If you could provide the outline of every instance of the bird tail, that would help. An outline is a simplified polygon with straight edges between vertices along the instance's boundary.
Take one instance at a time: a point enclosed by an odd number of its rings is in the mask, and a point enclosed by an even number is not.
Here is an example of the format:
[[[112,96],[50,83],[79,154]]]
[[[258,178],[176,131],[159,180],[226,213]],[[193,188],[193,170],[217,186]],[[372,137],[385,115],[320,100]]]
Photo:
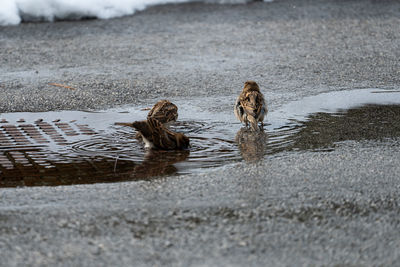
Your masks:
[[[254,106],[250,106],[250,105],[248,106],[244,106],[244,110],[247,115],[248,113],[248,116],[252,117],[256,117],[256,114],[254,110],[255,110]]]
[[[133,127],[133,123],[118,122],[116,122],[115,125],[126,126],[128,126]]]
[[[247,116],[247,118],[250,123],[252,129],[256,131],[258,128],[258,124],[256,119],[252,116]]]

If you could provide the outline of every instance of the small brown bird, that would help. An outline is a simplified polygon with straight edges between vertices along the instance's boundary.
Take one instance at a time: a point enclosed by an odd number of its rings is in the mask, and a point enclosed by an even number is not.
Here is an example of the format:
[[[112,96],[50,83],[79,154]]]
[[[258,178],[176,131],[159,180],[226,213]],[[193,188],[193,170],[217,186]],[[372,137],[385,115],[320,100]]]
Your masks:
[[[267,106],[265,102],[263,94],[261,92],[257,83],[253,81],[246,81],[243,89],[241,93],[237,99],[235,103],[234,112],[236,117],[243,123],[248,127],[249,122],[252,129],[257,131],[258,122],[261,122],[261,128],[263,127],[263,123],[264,117],[268,111]]]
[[[147,118],[152,118],[156,119],[163,124],[165,124],[167,127],[169,123],[174,122],[177,120],[178,116],[178,107],[174,104],[171,102],[167,100],[160,100],[150,109],[151,108],[142,109],[145,110],[150,110],[147,116]],[[116,125],[128,126],[132,127],[132,123],[129,123],[117,122]],[[135,134],[135,139],[141,140],[143,136],[139,133]]]
[[[179,150],[188,148],[190,146],[188,137],[181,133],[178,133],[168,130],[161,122],[151,117],[144,121],[138,121],[134,122],[130,125],[140,132],[145,143],[145,147],[158,149],[165,150]]]
[[[164,124],[167,123],[176,121],[178,117],[178,109],[176,105],[167,100],[160,100],[155,104],[149,112],[147,116],[147,118],[154,118]]]

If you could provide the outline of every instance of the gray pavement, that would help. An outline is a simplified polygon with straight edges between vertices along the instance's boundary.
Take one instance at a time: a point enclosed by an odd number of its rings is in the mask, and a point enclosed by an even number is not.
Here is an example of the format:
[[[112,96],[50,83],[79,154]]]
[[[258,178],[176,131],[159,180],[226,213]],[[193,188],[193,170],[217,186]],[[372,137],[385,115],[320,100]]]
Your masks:
[[[345,141],[337,143],[332,151],[288,151],[266,156],[258,163],[235,163],[194,175],[168,176],[151,181],[71,186],[0,189],[0,266],[225,266],[396,265],[399,261],[399,181],[400,161],[399,138],[395,136],[381,140]],[[400,72],[400,3],[396,1],[281,1],[269,3],[256,2],[245,5],[190,4],[157,6],[132,16],[117,19],[48,23],[28,23],[15,27],[0,27],[0,112],[90,109],[107,108],[124,104],[150,104],[159,98],[197,98],[205,96],[235,97],[246,79],[255,79],[261,86],[273,111],[286,103],[323,92],[357,88],[400,88]],[[47,85],[53,82],[73,86],[74,90]],[[224,112],[232,107],[223,105]]]

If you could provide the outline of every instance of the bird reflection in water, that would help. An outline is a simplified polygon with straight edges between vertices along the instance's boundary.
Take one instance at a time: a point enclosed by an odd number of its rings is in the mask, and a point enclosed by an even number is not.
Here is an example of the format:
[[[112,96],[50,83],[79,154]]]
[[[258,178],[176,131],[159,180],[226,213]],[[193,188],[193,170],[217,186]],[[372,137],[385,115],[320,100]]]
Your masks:
[[[132,171],[129,172],[129,177],[137,179],[150,179],[156,176],[170,175],[174,174],[178,172],[178,170],[173,164],[186,160],[190,153],[190,150],[173,150],[169,151],[155,150],[147,150],[142,163],[134,167]]]
[[[238,131],[236,135],[235,140],[239,148],[241,154],[244,160],[248,162],[256,162],[262,159],[266,153],[266,149],[268,138],[267,134],[263,130],[257,131],[253,131],[250,129],[243,127]]]

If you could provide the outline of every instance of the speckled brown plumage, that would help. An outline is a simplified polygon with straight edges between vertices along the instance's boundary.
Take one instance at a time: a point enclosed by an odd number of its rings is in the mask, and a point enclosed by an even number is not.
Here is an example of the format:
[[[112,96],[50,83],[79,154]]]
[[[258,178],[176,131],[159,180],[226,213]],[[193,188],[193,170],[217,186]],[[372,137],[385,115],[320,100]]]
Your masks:
[[[156,119],[162,123],[167,123],[176,121],[178,117],[178,109],[176,105],[167,100],[160,100],[155,104],[149,112],[147,116],[147,118],[152,118]]]
[[[177,133],[167,129],[164,125],[157,120],[153,118],[149,118],[145,121],[136,121],[130,125],[140,132],[145,143],[145,147],[166,150],[176,150],[185,149],[189,147],[189,138],[181,133]]]
[[[237,99],[235,103],[234,112],[236,117],[247,126],[250,122],[250,125],[253,130],[257,130],[258,122],[261,122],[261,127],[263,127],[263,122],[264,118],[268,111],[267,106],[265,102],[263,94],[261,92],[257,83],[253,81],[246,81],[243,89],[241,93]]]

